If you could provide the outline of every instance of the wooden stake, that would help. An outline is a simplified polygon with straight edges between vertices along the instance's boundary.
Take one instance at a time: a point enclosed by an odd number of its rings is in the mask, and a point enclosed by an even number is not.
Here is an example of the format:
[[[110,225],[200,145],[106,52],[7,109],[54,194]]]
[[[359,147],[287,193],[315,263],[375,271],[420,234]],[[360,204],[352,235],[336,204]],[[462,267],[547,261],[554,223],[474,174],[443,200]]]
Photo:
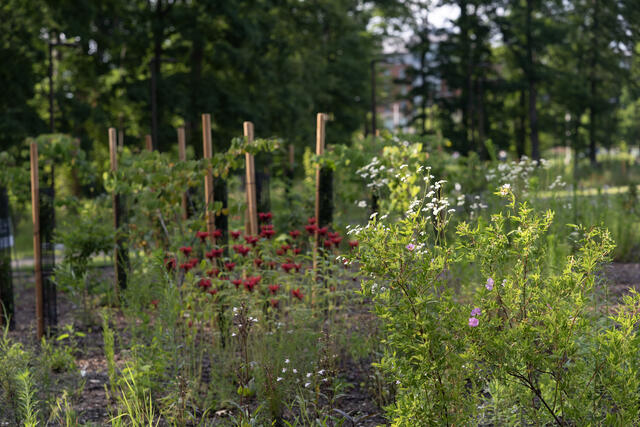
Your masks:
[[[178,140],[179,160],[182,161],[186,161],[186,144],[185,127],[179,127],[177,131]],[[187,192],[184,192],[182,196],[182,220],[188,220],[188,197]]]
[[[32,141],[30,146],[31,180],[32,217],[33,225],[34,262],[36,285],[36,307],[37,337],[40,341],[44,334],[44,301],[43,282],[41,258],[40,216],[39,195],[38,151],[37,143]]]
[[[212,209],[214,202],[214,195],[213,176],[211,168],[208,168],[206,177],[205,178],[205,192],[206,214],[206,219],[207,229],[210,238],[215,244],[215,239],[213,236],[213,232],[215,229],[215,213]],[[211,119],[210,114],[203,114],[202,117],[203,143],[203,151],[205,159],[210,159],[212,155]]]
[[[145,146],[147,151],[152,151],[153,149],[152,139],[151,135],[147,134],[146,136],[145,134]]]
[[[294,145],[292,144],[290,144],[288,148],[289,150],[288,155],[289,153],[289,165],[291,169],[293,169],[295,160],[294,153]]]
[[[245,153],[246,173],[246,187],[248,220],[248,227],[245,232],[250,235],[258,235],[257,200],[255,174],[255,160],[253,155],[248,152]],[[246,137],[249,145],[253,144],[254,136],[254,124],[248,121],[243,123],[244,136]]]
[[[316,141],[316,155],[320,156],[320,155],[324,154],[325,148],[325,133],[327,116],[323,113],[318,113],[317,116]],[[315,206],[315,217],[317,226],[321,227],[319,215],[320,213],[320,166],[316,166],[316,183]],[[317,269],[317,257],[316,255],[319,241],[317,232],[314,239],[313,262],[313,268]]]

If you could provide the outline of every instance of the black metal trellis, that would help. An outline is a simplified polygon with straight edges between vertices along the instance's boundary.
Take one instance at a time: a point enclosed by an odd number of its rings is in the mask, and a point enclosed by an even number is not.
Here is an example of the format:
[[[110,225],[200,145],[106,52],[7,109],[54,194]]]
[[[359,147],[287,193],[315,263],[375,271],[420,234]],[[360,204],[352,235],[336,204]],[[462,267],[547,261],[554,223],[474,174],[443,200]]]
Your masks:
[[[40,195],[40,214],[41,258],[43,289],[43,308],[44,314],[45,330],[50,330],[54,329],[57,323],[57,298],[56,285],[53,279],[53,275],[55,267],[55,244],[54,240],[55,224],[55,199],[54,166],[50,165],[49,170],[41,175],[39,197]]]
[[[13,239],[8,195],[5,188],[0,187],[0,326],[5,326],[8,322],[10,330],[15,327],[14,314],[14,304],[11,259],[11,249],[13,246]]]

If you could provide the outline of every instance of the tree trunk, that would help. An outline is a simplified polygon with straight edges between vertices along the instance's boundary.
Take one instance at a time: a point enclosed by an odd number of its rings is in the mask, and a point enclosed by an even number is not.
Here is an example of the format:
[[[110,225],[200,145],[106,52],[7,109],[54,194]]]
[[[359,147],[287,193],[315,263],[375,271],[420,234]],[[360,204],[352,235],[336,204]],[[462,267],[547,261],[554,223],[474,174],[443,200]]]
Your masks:
[[[533,47],[532,22],[533,6],[533,0],[527,0],[526,7],[526,33],[527,55],[527,74],[529,94],[529,121],[530,129],[531,151],[531,155],[534,160],[540,160],[540,154],[538,128],[537,105],[537,92],[534,60]]]
[[[598,17],[599,11],[599,0],[593,0],[593,16],[592,37],[591,50],[592,54],[590,64],[590,73],[589,77],[590,83],[589,110],[589,158],[592,165],[595,165],[596,161],[596,133],[597,129],[596,125],[598,109],[597,102],[597,85],[596,68],[598,64],[598,29],[599,21]]]
[[[516,125],[516,152],[519,159],[525,154],[526,142],[526,117],[527,113],[526,100],[526,94],[524,89],[519,90],[519,98],[518,119]]]

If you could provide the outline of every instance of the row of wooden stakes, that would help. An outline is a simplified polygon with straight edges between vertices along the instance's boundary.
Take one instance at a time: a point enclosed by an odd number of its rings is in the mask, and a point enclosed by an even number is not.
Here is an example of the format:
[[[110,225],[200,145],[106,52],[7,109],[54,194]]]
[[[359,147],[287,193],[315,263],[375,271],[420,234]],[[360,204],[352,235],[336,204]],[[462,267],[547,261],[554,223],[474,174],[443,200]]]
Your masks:
[[[32,142],[30,148],[31,184],[33,233],[36,306],[37,336],[39,340],[45,335],[43,279],[42,264],[42,250],[40,230],[40,209],[38,159],[38,147],[36,142]],[[258,217],[256,196],[255,164],[253,155],[246,151],[245,159],[247,213],[248,219],[245,232],[250,235],[258,235]],[[207,229],[212,237],[215,227],[215,212],[211,210],[214,198],[213,173],[209,170],[204,180],[205,188],[206,220]],[[122,242],[116,241],[114,252],[115,282],[115,294],[117,299],[119,292],[126,284],[126,268],[123,262],[123,251]],[[212,154],[211,114],[202,114],[203,152],[204,158],[211,158]],[[316,155],[324,155],[327,115],[325,113],[318,113],[316,124]],[[111,127],[108,132],[110,155],[110,169],[114,174],[118,167],[117,154],[118,141],[116,128]],[[177,129],[180,161],[186,160],[186,140],[184,126]],[[118,193],[113,193],[114,226],[116,230],[120,227],[120,199]],[[320,169],[318,165],[316,172],[315,217],[319,219],[320,205]],[[252,122],[243,122],[243,129],[244,136],[250,145],[254,139],[254,126]],[[183,218],[187,216],[187,196],[185,192],[182,199]],[[148,150],[152,149],[151,138],[147,135],[146,146]],[[316,235],[314,254],[314,268],[318,241]]]

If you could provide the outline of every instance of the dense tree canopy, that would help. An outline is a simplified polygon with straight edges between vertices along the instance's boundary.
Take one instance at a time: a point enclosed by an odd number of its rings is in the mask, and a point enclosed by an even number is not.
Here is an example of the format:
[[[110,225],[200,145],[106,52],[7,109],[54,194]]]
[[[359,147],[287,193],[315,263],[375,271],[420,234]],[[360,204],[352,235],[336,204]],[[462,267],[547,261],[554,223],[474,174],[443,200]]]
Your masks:
[[[411,60],[401,83],[411,86],[401,96],[408,98],[412,128],[419,133],[440,131],[456,150],[488,156],[487,144],[538,157],[543,149],[556,145],[570,145],[585,151],[594,160],[597,146],[637,145],[640,132],[638,118],[637,56],[639,52],[640,4],[634,0],[411,0],[319,0],[311,1],[289,0],[153,0],[79,2],[69,0],[7,1],[0,4],[0,82],[0,144],[6,148],[49,129],[49,46],[52,42],[55,129],[78,137],[86,149],[105,138],[108,125],[125,129],[125,143],[141,145],[145,134],[153,135],[155,146],[164,151],[175,142],[175,127],[184,123],[190,143],[198,150],[200,114],[208,111],[213,117],[214,144],[221,148],[240,132],[242,120],[252,120],[260,136],[277,135],[301,145],[312,139],[315,111],[327,111],[333,116],[329,141],[346,142],[369,121],[371,61],[387,53],[381,49],[388,30],[401,29]],[[429,14],[442,5],[458,12],[446,27],[437,29],[428,20]],[[73,41],[77,46],[60,46]]]

